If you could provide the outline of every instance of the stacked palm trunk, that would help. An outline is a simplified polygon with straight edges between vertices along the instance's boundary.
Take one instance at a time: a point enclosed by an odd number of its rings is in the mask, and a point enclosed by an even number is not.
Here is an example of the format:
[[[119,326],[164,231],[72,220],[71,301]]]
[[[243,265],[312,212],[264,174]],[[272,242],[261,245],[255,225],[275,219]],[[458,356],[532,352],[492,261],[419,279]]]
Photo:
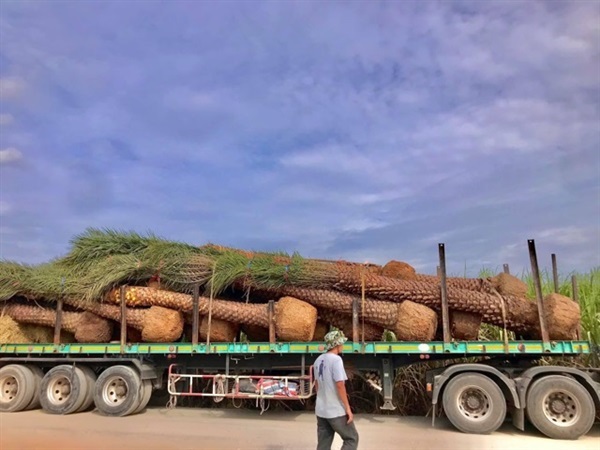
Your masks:
[[[272,321],[277,339],[281,341],[303,341],[320,340],[331,327],[340,328],[354,340],[380,340],[391,331],[397,340],[428,341],[439,338],[441,297],[439,278],[418,273],[408,264],[394,260],[383,266],[302,258],[298,255],[250,252],[212,245],[198,247],[137,234],[97,230],[89,230],[73,240],[71,250],[66,257],[35,267],[6,262],[0,263],[0,301],[4,301],[2,315],[11,319],[10,324],[29,325],[51,328],[56,322],[55,304],[61,298],[66,308],[62,320],[63,329],[71,333],[78,342],[104,342],[119,339],[117,323],[122,319],[121,303],[124,299],[129,340],[150,342],[172,342],[191,339],[194,305],[192,291],[197,286],[201,293],[199,297],[199,339],[203,341],[268,340],[271,317],[266,303],[274,299],[275,305]],[[530,338],[538,338],[540,334],[537,304],[527,297],[527,286],[515,277],[501,274],[487,279],[448,278],[447,286],[452,336],[456,340],[477,340],[481,323],[491,324]],[[546,322],[551,339],[572,339],[579,324],[579,307],[570,299],[554,294],[545,299]],[[354,336],[352,314],[358,306],[359,334]],[[0,334],[6,343],[11,340],[9,331]],[[14,341],[27,338],[15,331]]]

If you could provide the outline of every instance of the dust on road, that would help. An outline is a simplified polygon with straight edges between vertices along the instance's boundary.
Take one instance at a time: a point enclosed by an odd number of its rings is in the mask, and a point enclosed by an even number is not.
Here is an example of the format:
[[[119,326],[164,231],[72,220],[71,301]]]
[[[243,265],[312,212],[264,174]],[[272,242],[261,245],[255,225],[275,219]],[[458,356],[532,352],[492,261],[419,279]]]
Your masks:
[[[314,416],[307,412],[297,413],[268,412],[261,416],[255,411],[190,409],[184,408],[170,410],[155,408],[137,415],[121,418],[107,418],[93,412],[63,416],[55,416],[36,411],[0,415],[0,450],[39,450],[169,450],[228,449],[263,450],[312,449],[316,448],[316,428]],[[542,447],[546,450],[598,450],[600,446],[600,426],[596,425],[588,435],[575,442],[551,440],[534,431],[520,432],[507,423],[497,432],[489,436],[469,435],[455,431],[445,420],[438,421],[435,428],[431,428],[430,419],[418,417],[359,415],[355,420],[360,434],[360,449],[393,450],[429,450],[436,449],[459,450],[506,449],[515,450]],[[333,449],[339,449],[342,441],[336,440]]]

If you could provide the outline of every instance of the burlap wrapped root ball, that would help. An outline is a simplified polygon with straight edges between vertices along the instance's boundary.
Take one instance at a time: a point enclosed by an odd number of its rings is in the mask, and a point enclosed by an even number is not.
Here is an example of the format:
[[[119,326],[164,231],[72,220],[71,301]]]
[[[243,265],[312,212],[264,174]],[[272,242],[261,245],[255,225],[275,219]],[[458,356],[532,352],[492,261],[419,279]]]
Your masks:
[[[426,306],[407,300],[400,304],[398,311],[398,318],[395,327],[394,332],[399,341],[431,341],[435,336],[438,324],[438,320],[436,312],[430,308]]]
[[[301,300],[291,297],[283,297],[275,304],[275,311],[276,333],[278,340],[285,341],[296,341],[307,342],[313,340],[318,314],[315,307]]]
[[[112,335],[113,327],[113,322],[89,312],[75,313],[80,315],[77,326],[74,330],[74,335],[77,342],[87,343],[104,342],[109,342]]]
[[[518,278],[509,274],[501,273],[493,277],[489,278],[489,281],[499,294],[504,295],[510,295],[515,297],[524,298],[526,297],[528,290],[527,284]]]
[[[179,340],[183,332],[183,327],[184,323],[183,314],[179,311],[174,310],[157,306],[153,306],[145,310],[142,331],[142,340],[146,342],[174,342]]]
[[[236,342],[239,331],[239,325],[226,321],[212,318],[210,328],[210,342]],[[208,334],[208,316],[203,316],[199,328],[199,337],[201,341],[206,341]]]
[[[467,312],[452,310],[450,313],[450,332],[453,339],[466,341],[477,340],[479,335],[482,319],[481,315]]]
[[[580,325],[580,306],[573,300],[565,296],[555,293],[547,295],[544,299],[544,303],[545,321],[550,339],[561,340],[570,340],[575,338],[576,332]]]
[[[416,278],[416,271],[412,266],[407,263],[400,261],[392,260],[387,263],[383,266],[381,275],[386,277],[400,279],[408,280]]]

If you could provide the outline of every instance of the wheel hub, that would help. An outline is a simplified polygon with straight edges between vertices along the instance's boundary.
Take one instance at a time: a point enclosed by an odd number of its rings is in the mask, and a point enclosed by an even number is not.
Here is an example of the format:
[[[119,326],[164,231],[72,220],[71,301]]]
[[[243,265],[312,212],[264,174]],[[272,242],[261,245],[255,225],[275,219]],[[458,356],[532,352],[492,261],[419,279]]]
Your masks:
[[[566,408],[566,405],[562,399],[554,399],[550,404],[550,409],[553,413],[557,414],[561,414],[565,412]]]
[[[113,377],[108,380],[105,384],[103,390],[103,395],[104,401],[108,404],[117,405],[125,401],[129,393],[127,384],[123,378],[119,377]]]
[[[486,393],[480,388],[472,386],[472,387],[467,388],[458,396],[458,406],[460,411],[467,417],[471,419],[483,419],[490,410],[490,401]]]
[[[544,414],[548,420],[558,426],[562,426],[566,427],[571,426],[578,421],[581,413],[581,407],[576,397],[565,391],[552,391],[544,398]]]
[[[59,405],[64,404],[69,399],[71,392],[71,383],[67,377],[60,376],[49,382],[48,384],[47,391],[47,397],[52,404]]]
[[[19,388],[18,383],[15,377],[11,376],[6,376],[0,380],[0,402],[9,402],[13,400],[17,393]]]

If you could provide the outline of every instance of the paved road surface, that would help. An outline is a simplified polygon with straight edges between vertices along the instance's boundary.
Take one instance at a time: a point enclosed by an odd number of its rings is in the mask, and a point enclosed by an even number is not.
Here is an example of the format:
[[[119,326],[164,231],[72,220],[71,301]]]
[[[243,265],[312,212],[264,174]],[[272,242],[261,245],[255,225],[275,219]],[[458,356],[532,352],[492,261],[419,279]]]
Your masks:
[[[294,413],[268,412],[261,417],[258,412],[245,410],[209,410],[180,408],[172,410],[158,409],[147,409],[143,414],[122,418],[107,418],[92,412],[67,416],[55,416],[36,411],[0,415],[0,450],[72,450],[137,450],[237,449],[254,450],[314,449],[316,441],[315,420],[311,413]],[[431,429],[429,418],[359,415],[356,420],[361,440],[360,449],[393,450],[455,450],[508,449],[512,450],[541,448],[545,450],[600,450],[600,426],[596,426],[589,435],[575,442],[549,440],[533,430],[523,434],[508,424],[491,436],[468,435],[455,431],[444,419]],[[340,449],[341,442],[336,440],[333,449]]]

